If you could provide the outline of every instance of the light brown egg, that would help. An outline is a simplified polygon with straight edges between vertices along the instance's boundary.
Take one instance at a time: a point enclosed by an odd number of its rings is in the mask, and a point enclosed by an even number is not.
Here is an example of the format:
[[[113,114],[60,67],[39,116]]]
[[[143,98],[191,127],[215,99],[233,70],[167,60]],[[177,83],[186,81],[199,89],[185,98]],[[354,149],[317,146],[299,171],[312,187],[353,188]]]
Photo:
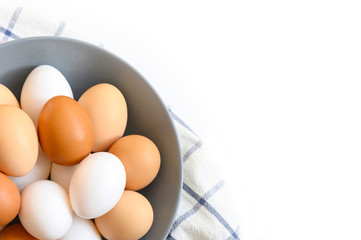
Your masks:
[[[90,88],[82,95],[78,101],[80,105],[82,105],[87,112],[94,126],[95,142],[92,151],[95,152],[108,150],[112,143],[113,143],[118,139],[123,136],[127,122],[127,107],[125,99],[123,95],[115,86],[105,83],[101,83]]]
[[[17,187],[16,186],[9,177],[4,174],[0,172],[0,226],[2,226],[6,225],[12,221],[15,218],[19,211],[20,207],[20,194]]]
[[[9,105],[17,107],[19,107],[19,105],[18,101],[12,92],[5,86],[1,84],[0,85],[0,105]]]
[[[10,105],[0,105],[0,171],[8,175],[15,177],[23,176],[30,172],[35,165],[38,155],[38,139],[35,127],[29,116],[21,109]]]
[[[159,151],[156,145],[149,139],[143,136],[139,135],[128,135],[118,140],[113,144],[109,150],[109,152],[115,155],[120,159],[124,166],[126,173],[126,189],[131,190],[138,190],[143,188],[150,184],[154,179],[159,171],[161,160]]]
[[[151,205],[147,199],[142,195],[135,191],[125,190],[121,198],[114,208],[104,215],[100,217],[95,219],[95,223],[99,231],[106,239],[111,240],[132,240],[139,239],[145,235],[149,230],[153,222],[153,210]]]
[[[0,234],[0,239],[3,240],[38,240],[27,232],[23,226],[19,223],[8,226]]]
[[[57,96],[50,99],[44,106],[39,116],[38,126],[38,130],[41,147],[50,160],[60,165],[73,165],[77,164],[90,153],[94,143],[94,133],[92,124],[90,118],[80,104],[70,97],[62,96]]]

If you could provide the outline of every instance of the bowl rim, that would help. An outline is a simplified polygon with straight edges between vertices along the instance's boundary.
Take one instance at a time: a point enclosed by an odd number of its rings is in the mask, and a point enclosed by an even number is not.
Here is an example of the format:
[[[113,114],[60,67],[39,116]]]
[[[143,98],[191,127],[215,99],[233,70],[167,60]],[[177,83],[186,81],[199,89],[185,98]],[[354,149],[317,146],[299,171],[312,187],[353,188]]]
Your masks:
[[[84,45],[88,47],[104,53],[116,59],[130,69],[136,73],[143,81],[146,85],[154,94],[161,104],[161,106],[167,113],[167,117],[170,123],[171,123],[171,127],[176,137],[177,146],[177,155],[179,160],[180,168],[178,169],[178,173],[180,177],[177,187],[177,202],[174,211],[173,211],[171,220],[168,224],[167,228],[167,232],[163,233],[164,235],[163,239],[166,239],[171,230],[173,224],[175,220],[177,213],[179,209],[181,198],[181,193],[183,186],[184,175],[183,172],[183,158],[181,153],[181,149],[180,138],[175,126],[174,120],[172,118],[170,114],[170,110],[165,104],[163,100],[159,94],[146,78],[134,67],[118,55],[103,47],[98,46],[94,43],[83,40],[70,37],[58,36],[30,36],[32,37],[27,37],[11,40],[7,42],[0,44],[0,49],[1,49],[10,45],[15,45],[20,43],[38,41],[59,41],[72,43]]]

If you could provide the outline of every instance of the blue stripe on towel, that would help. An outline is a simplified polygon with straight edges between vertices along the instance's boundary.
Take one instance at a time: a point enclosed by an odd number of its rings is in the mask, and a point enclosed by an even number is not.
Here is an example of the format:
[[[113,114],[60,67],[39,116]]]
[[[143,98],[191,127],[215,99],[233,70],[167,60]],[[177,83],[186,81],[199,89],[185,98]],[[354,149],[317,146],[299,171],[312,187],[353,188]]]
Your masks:
[[[11,32],[6,29],[2,27],[0,27],[0,32],[9,37],[14,38],[12,39],[16,39],[20,38],[20,37],[12,32]]]
[[[59,37],[61,35],[65,28],[66,24],[63,20],[58,27],[54,35]]]
[[[232,240],[237,239],[235,238],[239,236],[237,236],[239,233],[240,227],[239,224],[236,228],[236,232],[235,230],[236,234],[233,234],[228,238],[225,240]]]
[[[199,200],[198,201],[196,205],[191,209],[176,219],[172,227],[171,232],[172,232],[185,220],[194,214],[205,204],[208,199],[212,196],[220,189],[224,186],[224,182],[223,180],[219,182],[213,187]]]
[[[171,109],[168,108],[168,111],[171,117],[183,126],[194,134],[196,135],[196,133],[182,120],[173,112],[172,113]]]
[[[213,214],[216,218],[231,234],[236,240],[240,240],[239,236],[237,234],[226,221],[219,213],[217,210],[212,207],[212,205],[207,202],[193,190],[186,184],[184,182],[183,186],[183,189],[191,196],[199,202],[204,201],[203,205],[209,212]]]
[[[23,8],[16,8],[11,19],[7,28],[8,29],[3,29],[2,27],[3,31],[2,31],[5,35],[3,37],[2,42],[4,42],[8,41],[9,37],[14,38],[18,38],[14,33],[13,35],[12,31],[21,13],[22,9]]]
[[[183,159],[184,163],[197,149],[199,149],[202,145],[203,144],[201,140],[200,140],[197,142],[184,154]]]

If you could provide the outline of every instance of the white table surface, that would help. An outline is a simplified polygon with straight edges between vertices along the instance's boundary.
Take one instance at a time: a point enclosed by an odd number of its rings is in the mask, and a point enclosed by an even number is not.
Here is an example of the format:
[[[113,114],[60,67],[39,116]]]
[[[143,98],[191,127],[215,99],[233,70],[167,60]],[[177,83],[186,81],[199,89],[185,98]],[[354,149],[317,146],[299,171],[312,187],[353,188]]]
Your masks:
[[[23,1],[14,1],[26,6],[30,6],[54,13],[98,39],[108,49],[114,52],[136,68],[147,78],[166,103],[203,138],[204,142],[212,146],[230,186],[241,218],[244,239],[262,240],[361,239],[361,211],[361,84],[361,22],[360,5],[355,1],[323,1],[319,0],[287,1],[128,1],[103,0],[91,2],[68,1],[31,1],[31,5]]]

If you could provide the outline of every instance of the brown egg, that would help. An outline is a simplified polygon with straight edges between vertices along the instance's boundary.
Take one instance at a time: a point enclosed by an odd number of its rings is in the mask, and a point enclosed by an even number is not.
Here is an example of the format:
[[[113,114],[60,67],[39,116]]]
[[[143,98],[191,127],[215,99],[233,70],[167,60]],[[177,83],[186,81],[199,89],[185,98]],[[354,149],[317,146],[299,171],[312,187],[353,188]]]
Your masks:
[[[153,181],[157,174],[159,170],[161,161],[159,151],[156,145],[149,139],[143,136],[139,135],[128,135],[118,140],[113,144],[109,150],[109,152],[115,155],[120,159],[124,166],[126,173],[126,185],[125,189],[132,190],[138,190],[143,188],[148,185]]]
[[[0,239],[3,240],[36,240],[38,239],[34,237],[28,233],[20,223],[19,223],[6,227],[0,234]]]
[[[19,107],[19,105],[18,101],[12,92],[5,86],[1,84],[0,85],[0,105],[9,105],[17,107]]]
[[[84,108],[87,112],[94,126],[95,142],[92,151],[95,152],[108,150],[111,145],[118,139],[123,136],[127,122],[127,107],[125,99],[123,95],[114,85],[103,83],[94,86],[90,88],[82,95],[78,101]]]
[[[24,176],[31,171],[35,164],[38,156],[38,139],[35,127],[29,116],[21,109],[10,105],[0,105],[0,171],[8,175],[16,177]]]
[[[38,123],[38,130],[41,147],[50,160],[60,165],[73,165],[77,164],[90,153],[94,143],[94,133],[92,124],[90,118],[80,104],[73,99],[65,96],[57,96],[52,98],[45,104],[40,113]]]
[[[6,225],[12,221],[15,218],[19,211],[20,207],[20,194],[17,187],[13,181],[7,176],[4,174],[0,172],[0,226],[2,226]]]
[[[153,210],[151,205],[147,199],[142,195],[137,192],[125,190],[121,198],[118,202],[114,208],[104,215],[100,217],[95,219],[95,223],[99,231],[106,239],[111,240],[132,240],[139,239],[146,234],[149,230],[153,222]]]

